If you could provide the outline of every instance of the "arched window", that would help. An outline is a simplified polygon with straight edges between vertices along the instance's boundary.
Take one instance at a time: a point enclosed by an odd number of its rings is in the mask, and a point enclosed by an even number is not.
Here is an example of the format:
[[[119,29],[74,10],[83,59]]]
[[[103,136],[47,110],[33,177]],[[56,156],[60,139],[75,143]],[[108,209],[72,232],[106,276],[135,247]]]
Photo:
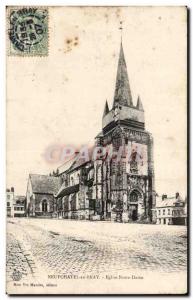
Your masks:
[[[134,190],[130,195],[130,202],[137,202],[138,200],[138,195]]]
[[[47,204],[47,200],[43,200],[42,203],[42,212],[47,212],[48,205]]]
[[[94,178],[94,169],[91,169],[88,174],[88,180],[90,180]]]
[[[80,180],[80,174],[78,173],[77,175],[76,184],[79,184]]]

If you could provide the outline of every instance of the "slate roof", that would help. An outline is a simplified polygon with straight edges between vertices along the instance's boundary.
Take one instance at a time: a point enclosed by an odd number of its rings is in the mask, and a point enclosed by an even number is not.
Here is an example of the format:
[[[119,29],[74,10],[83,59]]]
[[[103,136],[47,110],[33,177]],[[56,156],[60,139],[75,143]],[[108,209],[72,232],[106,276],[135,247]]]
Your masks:
[[[99,133],[95,138],[99,137],[103,137],[104,135],[102,131],[100,132]]]
[[[87,163],[90,162],[90,159],[92,155],[92,150],[90,149],[88,149],[88,154],[89,156],[87,161],[87,157],[79,157],[79,153],[75,154],[77,155],[75,156],[66,162],[58,168],[59,172],[59,174],[72,172],[73,170],[77,169]]]
[[[60,166],[58,167],[59,173],[60,174],[61,174],[69,170],[69,169],[75,161],[77,157],[78,156],[75,156],[73,157],[64,163]]]
[[[18,195],[14,197],[15,206],[16,205],[18,205],[23,204],[21,205],[25,204],[26,198],[27,197],[23,196]]]
[[[24,196],[17,195],[14,197],[15,201],[25,201],[26,199],[26,197]]]
[[[61,197],[72,194],[73,193],[77,193],[79,190],[79,184],[77,184],[73,186],[65,187],[65,184],[63,184],[60,189],[56,195],[54,195],[56,198]]]
[[[47,175],[31,174],[29,176],[31,182],[32,188],[33,193],[52,194],[55,194],[59,189],[61,185],[61,181],[59,177],[49,176]]]
[[[120,49],[118,66],[117,70],[116,85],[115,90],[113,107],[115,107],[116,102],[124,106],[133,106],[132,97],[129,82],[127,71],[127,67],[126,64],[123,50],[122,41]]]
[[[70,168],[69,168],[67,172],[70,172],[84,165],[85,164],[86,164],[90,161],[87,161],[83,158],[77,158],[73,163]]]
[[[163,200],[162,201],[162,197],[157,197],[156,200],[156,208],[161,207],[172,207],[176,206],[177,203],[179,203],[183,204],[184,202],[181,198],[181,197],[177,199],[175,198],[177,197],[170,197],[166,198]]]

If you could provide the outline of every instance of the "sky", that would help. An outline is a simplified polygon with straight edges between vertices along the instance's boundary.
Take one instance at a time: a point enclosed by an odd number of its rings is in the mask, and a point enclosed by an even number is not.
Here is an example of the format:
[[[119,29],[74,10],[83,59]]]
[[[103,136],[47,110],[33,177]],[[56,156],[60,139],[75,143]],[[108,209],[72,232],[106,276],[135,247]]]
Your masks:
[[[61,162],[52,163],[47,161],[45,155],[50,147],[57,145],[59,149],[67,145],[79,147],[93,144],[95,136],[102,130],[102,116],[106,99],[110,107],[112,107],[120,44],[120,36],[119,23],[123,22],[122,41],[134,105],[139,94],[145,111],[145,128],[152,133],[154,140],[155,187],[158,194],[174,195],[177,191],[184,195],[186,194],[187,144],[186,138],[187,132],[186,124],[187,110],[186,87],[187,83],[186,46],[186,10],[182,7],[103,7],[99,8],[85,7],[49,7],[49,55],[45,57],[19,57],[7,56],[7,188],[14,185],[16,194],[25,194],[29,173],[48,174],[59,166]]]

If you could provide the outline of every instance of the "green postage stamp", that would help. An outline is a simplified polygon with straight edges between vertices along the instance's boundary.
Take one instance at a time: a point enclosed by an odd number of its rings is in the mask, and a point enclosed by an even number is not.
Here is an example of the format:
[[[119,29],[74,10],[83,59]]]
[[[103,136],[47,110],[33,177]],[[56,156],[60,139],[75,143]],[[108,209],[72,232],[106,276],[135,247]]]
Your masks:
[[[19,56],[48,56],[48,39],[49,35],[48,30],[48,9],[45,7],[7,7],[7,11],[8,45],[8,55]]]

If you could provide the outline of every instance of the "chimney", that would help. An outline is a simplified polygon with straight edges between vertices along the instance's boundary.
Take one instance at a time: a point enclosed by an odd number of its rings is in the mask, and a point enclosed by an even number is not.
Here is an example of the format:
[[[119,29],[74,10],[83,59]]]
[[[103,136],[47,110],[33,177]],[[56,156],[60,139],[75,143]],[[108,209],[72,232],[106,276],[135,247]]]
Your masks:
[[[162,195],[162,200],[167,199],[167,195],[165,194]]]

